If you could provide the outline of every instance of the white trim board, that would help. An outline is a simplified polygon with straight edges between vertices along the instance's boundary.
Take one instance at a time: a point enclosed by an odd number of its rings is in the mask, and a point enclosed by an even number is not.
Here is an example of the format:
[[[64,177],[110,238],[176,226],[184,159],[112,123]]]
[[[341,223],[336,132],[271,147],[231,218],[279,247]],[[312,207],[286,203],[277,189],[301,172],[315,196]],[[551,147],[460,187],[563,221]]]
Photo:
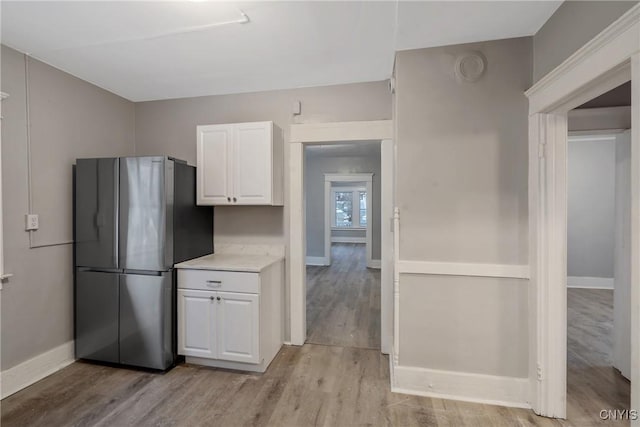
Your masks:
[[[331,243],[347,243],[362,244],[366,244],[367,240],[366,237],[351,237],[339,236],[333,237],[332,235],[331,239]]]
[[[448,275],[457,276],[491,277],[504,278],[529,279],[529,265],[518,265],[474,263],[429,262],[427,261],[418,261],[398,260],[398,270],[400,274]]]
[[[438,370],[417,367],[395,366],[390,362],[392,384],[391,388],[392,392],[437,398],[521,408],[531,408],[528,400],[529,378],[523,378],[498,376]]]
[[[529,210],[529,263],[531,267],[529,349],[530,398],[533,411],[540,415],[561,418],[566,417],[567,355],[566,321],[567,317],[566,287],[557,285],[567,281],[567,175],[568,111],[632,79],[631,150],[631,230],[629,238],[631,251],[631,361],[640,359],[640,287],[640,5],[635,5],[526,92],[529,102],[529,178],[528,182]],[[640,408],[640,364],[631,363],[631,408]],[[640,426],[640,419],[631,421],[632,426]]]
[[[317,266],[325,266],[329,265],[328,261],[325,257],[321,257],[307,256],[306,259],[306,265]]]
[[[381,150],[388,154],[394,132],[393,120],[379,120],[335,123],[291,124],[289,135],[289,164],[288,171],[289,193],[289,224],[287,261],[289,290],[288,300],[290,307],[290,340],[293,345],[303,345],[306,339],[306,247],[304,201],[304,145],[319,142],[323,144],[343,144],[349,141],[357,142],[377,140],[381,142]],[[389,298],[385,298],[391,285],[387,280],[388,262],[381,266],[381,343],[383,350],[389,348],[388,343],[391,339],[387,332],[391,329],[388,324],[390,319],[388,313],[392,312]],[[387,193],[394,188],[390,183],[393,177],[391,173],[380,174],[382,206],[388,206],[388,200],[393,200],[393,195]],[[392,171],[388,163],[392,163],[396,157],[382,156],[381,163],[381,170]],[[387,228],[383,225],[381,239],[387,239]],[[383,215],[382,224],[386,223]]]
[[[635,5],[617,20],[570,56],[557,67],[542,78],[524,93],[529,98],[530,114],[554,111],[558,109],[569,111],[603,93],[599,90],[591,94],[594,87],[589,83],[598,83],[604,80],[611,80],[608,90],[612,89],[630,80],[630,70],[628,66],[630,57],[638,51],[638,23],[640,19],[640,5]]]
[[[589,277],[573,276],[569,276],[567,279],[567,287],[570,288],[600,289],[614,289],[614,278]]]
[[[393,139],[393,124],[392,120],[379,120],[375,121],[336,122],[320,123],[290,124],[290,141],[293,143],[303,142],[307,143],[322,142],[323,144],[330,143],[343,143],[346,141],[357,141]]]
[[[0,398],[3,399],[37,382],[69,365],[75,361],[74,352],[74,341],[70,341],[63,344],[22,363],[0,373]]]

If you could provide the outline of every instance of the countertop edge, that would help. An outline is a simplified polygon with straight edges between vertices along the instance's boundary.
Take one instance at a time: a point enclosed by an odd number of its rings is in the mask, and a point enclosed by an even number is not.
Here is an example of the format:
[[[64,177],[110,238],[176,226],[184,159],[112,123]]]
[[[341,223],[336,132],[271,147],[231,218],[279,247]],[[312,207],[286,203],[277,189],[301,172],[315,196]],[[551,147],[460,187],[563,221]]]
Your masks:
[[[251,268],[253,267],[227,267],[219,265],[189,265],[189,263],[199,259],[199,258],[192,260],[182,262],[174,265],[174,268],[182,270],[203,270],[220,271],[252,273],[260,273],[274,264],[285,260],[285,256],[265,255],[264,256],[268,261],[259,267]],[[238,257],[248,256],[249,257],[255,257],[256,255],[246,255],[238,254]],[[228,253],[223,255],[229,255]],[[261,257],[263,255],[257,255]]]

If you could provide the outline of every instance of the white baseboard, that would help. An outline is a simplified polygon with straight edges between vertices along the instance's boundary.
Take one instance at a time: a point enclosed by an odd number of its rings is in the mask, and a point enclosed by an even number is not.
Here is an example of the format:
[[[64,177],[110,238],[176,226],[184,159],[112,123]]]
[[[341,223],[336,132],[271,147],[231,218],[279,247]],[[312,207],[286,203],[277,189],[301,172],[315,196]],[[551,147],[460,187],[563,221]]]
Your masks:
[[[324,257],[317,257],[307,256],[306,259],[306,265],[317,266],[324,266],[329,265],[329,264],[328,260]]]
[[[331,237],[331,242],[334,243],[353,243],[366,244],[366,237]]]
[[[391,375],[391,388],[393,392],[430,397],[520,408],[531,408],[528,397],[529,387],[529,378],[506,377],[458,372],[435,370],[423,368],[399,366],[390,363]]]
[[[381,260],[372,259],[368,264],[367,267],[370,268],[377,269],[381,269]]]
[[[614,278],[587,277],[569,276],[567,279],[567,288],[578,288],[601,289],[614,289]]]
[[[0,398],[3,399],[66,367],[75,361],[74,352],[74,341],[70,341],[59,346],[0,373]]]

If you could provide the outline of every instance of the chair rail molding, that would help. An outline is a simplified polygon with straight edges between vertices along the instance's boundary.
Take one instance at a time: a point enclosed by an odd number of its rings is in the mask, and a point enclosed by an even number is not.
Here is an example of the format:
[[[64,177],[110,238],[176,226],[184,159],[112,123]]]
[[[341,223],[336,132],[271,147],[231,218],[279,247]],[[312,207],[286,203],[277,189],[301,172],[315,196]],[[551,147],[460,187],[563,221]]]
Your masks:
[[[530,279],[529,265],[492,264],[484,263],[433,262],[427,261],[399,260],[398,265],[399,274],[447,275],[458,276],[491,277],[501,278]]]

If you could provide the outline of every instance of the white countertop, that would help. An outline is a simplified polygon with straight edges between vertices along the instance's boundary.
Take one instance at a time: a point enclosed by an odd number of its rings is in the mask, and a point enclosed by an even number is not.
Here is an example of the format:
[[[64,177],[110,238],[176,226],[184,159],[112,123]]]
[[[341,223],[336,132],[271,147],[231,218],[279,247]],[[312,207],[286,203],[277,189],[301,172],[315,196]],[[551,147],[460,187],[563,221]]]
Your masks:
[[[183,269],[213,270],[224,271],[249,272],[254,272],[258,273],[273,264],[284,259],[282,256],[264,255],[255,255],[237,254],[224,253],[220,254],[212,254],[197,258],[191,260],[176,264],[174,268]]]

